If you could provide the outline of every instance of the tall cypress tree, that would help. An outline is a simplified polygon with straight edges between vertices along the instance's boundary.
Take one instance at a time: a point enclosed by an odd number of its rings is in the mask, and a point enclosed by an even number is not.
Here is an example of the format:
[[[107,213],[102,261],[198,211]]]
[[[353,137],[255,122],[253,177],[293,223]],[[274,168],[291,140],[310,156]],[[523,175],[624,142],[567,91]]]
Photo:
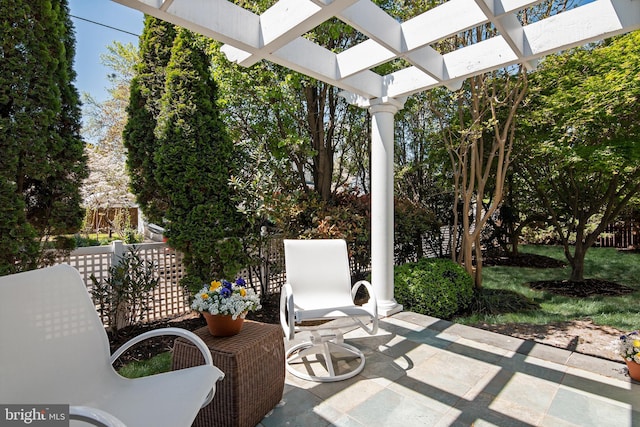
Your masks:
[[[45,177],[30,176],[25,179],[25,188],[30,193],[26,200],[28,221],[40,231],[40,235],[55,235],[77,231],[84,217],[80,188],[88,173],[84,151],[84,142],[81,137],[81,112],[78,92],[71,82],[75,80],[76,74],[72,67],[75,53],[75,38],[66,0],[52,1],[53,9],[57,16],[55,26],[61,45],[57,42],[56,61],[58,66],[52,80],[57,88],[60,109],[56,112],[47,145],[46,162],[48,171]]]
[[[159,145],[155,157],[157,167],[156,179],[161,191],[169,196],[170,202],[165,216],[168,221],[167,234],[171,246],[184,253],[187,273],[184,284],[194,290],[214,278],[232,278],[242,266],[242,245],[238,237],[242,219],[232,201],[229,179],[234,169],[233,143],[226,131],[217,106],[217,86],[209,70],[210,59],[204,50],[204,43],[188,30],[180,29],[174,43],[171,59],[167,67],[166,90],[162,100],[157,132],[159,139]]]
[[[130,98],[127,110],[128,120],[123,133],[123,141],[127,151],[127,166],[130,177],[131,189],[136,196],[136,200],[147,218],[151,221],[162,224],[168,204],[167,198],[160,191],[155,178],[156,167],[154,157],[157,144],[155,129],[160,107],[160,102],[165,86],[165,70],[171,55],[171,49],[175,36],[175,28],[172,24],[146,15],[144,28],[140,41],[140,62],[130,86]]]
[[[86,174],[86,161],[83,154],[83,142],[80,137],[80,115],[78,94],[71,83],[74,77],[72,66],[75,44],[66,0],[1,0],[0,15],[4,18],[0,24],[0,148],[2,155],[0,161],[0,202],[3,206],[0,212],[0,226],[3,230],[0,239],[0,273],[7,273],[37,267],[39,247],[35,237],[43,238],[77,229],[83,218],[80,202],[79,187]]]

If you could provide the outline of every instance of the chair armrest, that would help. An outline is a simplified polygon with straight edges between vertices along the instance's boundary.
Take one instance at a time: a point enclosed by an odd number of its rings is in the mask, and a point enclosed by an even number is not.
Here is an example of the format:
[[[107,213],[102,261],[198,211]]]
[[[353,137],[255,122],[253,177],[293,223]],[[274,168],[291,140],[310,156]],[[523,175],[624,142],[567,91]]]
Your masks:
[[[369,295],[369,299],[365,306],[371,307],[372,319],[372,329],[367,328],[363,325],[363,327],[368,333],[373,334],[377,333],[378,327],[378,311],[377,298],[373,287],[369,281],[362,280],[355,283],[351,290],[351,295],[354,302],[358,290],[361,286],[365,287]]]
[[[285,283],[281,288],[280,309],[280,323],[287,340],[292,340],[295,334],[294,307],[293,291],[291,286],[289,283]]]
[[[112,364],[125,352],[134,345],[147,339],[158,336],[172,335],[184,338],[190,341],[196,346],[203,356],[205,361],[205,365],[212,366],[217,371],[218,381],[224,379],[224,373],[214,365],[211,354],[207,346],[202,339],[192,332],[186,329],[169,327],[171,328],[162,328],[146,332],[135,337],[128,341],[119,348],[111,355],[110,362]],[[203,407],[209,404],[213,398],[215,391],[215,383],[202,406]]]
[[[89,424],[101,427],[127,427],[124,423],[114,416],[102,410],[96,408],[84,406],[69,406],[69,418],[72,419],[82,421]]]
[[[178,336],[189,340],[200,350],[203,355],[206,364],[213,366],[213,359],[205,343],[196,335],[192,332],[181,328],[162,328],[143,333],[129,340],[119,348],[111,355],[110,362],[112,364],[123,354],[129,349],[135,345],[143,341],[153,337],[169,335]]]

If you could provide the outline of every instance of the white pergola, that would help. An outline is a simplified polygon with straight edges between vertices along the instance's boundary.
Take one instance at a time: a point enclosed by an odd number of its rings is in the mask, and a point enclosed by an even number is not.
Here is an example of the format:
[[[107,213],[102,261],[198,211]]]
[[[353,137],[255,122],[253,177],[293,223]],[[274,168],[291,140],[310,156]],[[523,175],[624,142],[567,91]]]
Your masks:
[[[450,0],[402,23],[368,0],[280,0],[259,16],[227,0],[112,0],[127,6],[225,43],[222,50],[230,60],[247,67],[263,60],[268,60],[343,89],[343,95],[351,103],[370,110],[372,123],[371,147],[372,283],[377,294],[380,315],[389,315],[402,309],[394,300],[393,279],[393,182],[394,116],[410,95],[443,85],[452,90],[458,89],[467,77],[517,64],[533,69],[540,58],[548,54],[635,30],[640,28],[640,0],[596,0],[527,25],[522,24],[517,14],[543,0]],[[365,36],[367,40],[341,52],[333,52],[307,39],[304,35],[322,23],[334,17],[349,25]],[[464,31],[490,23],[497,32],[495,36],[444,54],[438,52],[433,46]],[[401,58],[409,65],[403,69],[384,76],[372,71],[375,66]]]

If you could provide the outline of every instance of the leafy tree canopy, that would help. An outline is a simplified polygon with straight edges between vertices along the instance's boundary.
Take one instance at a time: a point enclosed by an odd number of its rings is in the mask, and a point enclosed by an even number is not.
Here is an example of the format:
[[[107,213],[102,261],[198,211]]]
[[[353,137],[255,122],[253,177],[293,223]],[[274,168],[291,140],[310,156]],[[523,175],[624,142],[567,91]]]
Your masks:
[[[531,75],[532,87],[522,128],[522,165],[528,181],[542,202],[565,247],[565,254],[572,267],[571,280],[583,280],[584,254],[604,229],[630,201],[640,188],[640,123],[638,119],[640,111],[640,31],[597,44],[546,58],[539,70]],[[569,246],[575,239],[575,247]],[[596,217],[595,225],[589,227]]]

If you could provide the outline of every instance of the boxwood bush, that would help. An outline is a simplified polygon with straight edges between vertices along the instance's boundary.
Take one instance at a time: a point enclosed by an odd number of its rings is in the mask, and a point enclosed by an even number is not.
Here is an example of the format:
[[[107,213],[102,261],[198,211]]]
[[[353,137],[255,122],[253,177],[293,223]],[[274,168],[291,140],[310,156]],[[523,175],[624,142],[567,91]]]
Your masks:
[[[404,264],[396,267],[394,272],[395,290],[395,297],[398,303],[402,304],[405,310],[436,317],[443,319],[449,319],[457,312],[468,306],[473,296],[473,281],[470,275],[459,265],[448,259],[424,258],[417,262]]]

